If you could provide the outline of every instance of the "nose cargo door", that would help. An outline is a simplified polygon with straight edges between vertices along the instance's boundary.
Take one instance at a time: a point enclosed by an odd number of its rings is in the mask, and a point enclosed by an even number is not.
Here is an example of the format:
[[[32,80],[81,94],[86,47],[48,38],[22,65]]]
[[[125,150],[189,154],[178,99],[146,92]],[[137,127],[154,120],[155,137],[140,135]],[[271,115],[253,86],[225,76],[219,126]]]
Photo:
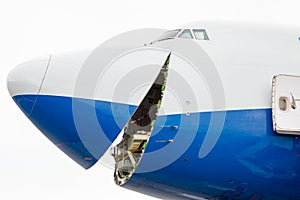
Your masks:
[[[165,62],[150,89],[147,93],[138,107],[125,126],[123,130],[123,137],[121,142],[114,148],[112,153],[114,157],[116,162],[115,169],[115,181],[117,185],[122,185],[128,181],[133,174],[143,156],[146,147],[150,137],[159,111],[166,86],[167,79],[168,73],[168,67],[170,59],[171,54],[169,54]]]
[[[273,128],[277,133],[281,134],[296,135],[300,135],[300,76],[286,75],[277,75],[273,77],[272,96],[272,108]]]

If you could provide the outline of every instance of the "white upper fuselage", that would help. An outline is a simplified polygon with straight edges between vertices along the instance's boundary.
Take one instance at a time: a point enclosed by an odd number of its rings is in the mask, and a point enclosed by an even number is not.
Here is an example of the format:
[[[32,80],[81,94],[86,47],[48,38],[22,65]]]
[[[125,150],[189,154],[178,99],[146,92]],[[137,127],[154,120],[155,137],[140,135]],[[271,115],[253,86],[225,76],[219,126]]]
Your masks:
[[[256,25],[245,23],[227,23],[203,22],[186,25],[182,28],[196,28],[205,29],[210,40],[192,40],[200,47],[199,56],[203,61],[202,66],[193,64],[181,54],[174,50],[171,59],[170,72],[166,92],[162,106],[161,114],[168,114],[205,111],[263,108],[271,108],[271,98],[272,76],[280,74],[300,75],[300,28],[293,28],[284,26]],[[21,84],[17,87],[13,87],[10,91],[12,96],[23,94],[34,94],[77,97],[138,105],[149,88],[169,51],[159,45],[177,40],[181,43],[192,39],[177,39],[158,42],[153,46],[138,46],[131,49],[104,65],[97,65],[97,55],[99,48],[92,51],[82,51],[59,55],[52,55],[50,61],[48,57],[41,59],[39,63],[46,67],[35,71],[31,77],[37,77],[34,83],[26,85]],[[220,78],[224,91],[224,106],[215,106],[210,85],[205,76],[207,66],[215,67],[216,77]],[[90,79],[89,75],[100,74],[90,93],[86,92],[84,88],[90,87],[89,83],[80,83],[81,90],[78,90],[78,80],[87,66],[92,70],[84,75],[86,80]],[[8,81],[19,80],[23,73],[21,64],[20,72],[8,77]],[[136,80],[136,84],[130,84],[126,78],[133,73]],[[153,70],[148,72],[139,71],[137,70],[146,66],[152,66]],[[181,82],[175,79],[175,74],[180,75],[182,79],[188,84],[184,86]],[[113,48],[108,47],[106,53],[115,52]],[[39,81],[43,84],[38,85]]]

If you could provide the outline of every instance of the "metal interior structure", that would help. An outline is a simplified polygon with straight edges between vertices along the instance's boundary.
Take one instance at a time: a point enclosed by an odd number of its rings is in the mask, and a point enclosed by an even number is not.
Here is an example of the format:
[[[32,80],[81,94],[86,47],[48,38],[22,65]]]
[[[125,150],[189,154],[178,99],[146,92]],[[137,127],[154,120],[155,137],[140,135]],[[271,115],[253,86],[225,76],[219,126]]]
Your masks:
[[[114,157],[116,163],[115,166],[115,171],[114,175],[116,184],[121,185],[127,182],[130,178],[134,172],[140,161],[142,157],[150,137],[160,108],[166,85],[168,72],[168,67],[170,59],[170,53],[166,60],[154,82],[144,98],[130,119],[125,126],[122,131],[123,135],[122,141],[112,149],[112,154]]]

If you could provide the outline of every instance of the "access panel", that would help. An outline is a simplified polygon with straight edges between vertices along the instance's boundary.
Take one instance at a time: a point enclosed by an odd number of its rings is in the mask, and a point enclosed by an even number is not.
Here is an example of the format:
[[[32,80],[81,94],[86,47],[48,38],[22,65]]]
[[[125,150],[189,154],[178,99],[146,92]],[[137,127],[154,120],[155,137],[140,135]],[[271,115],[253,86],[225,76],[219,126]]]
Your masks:
[[[280,74],[273,77],[272,98],[272,107],[273,127],[274,131],[281,134],[296,135],[300,135],[300,76],[288,75],[284,75]]]

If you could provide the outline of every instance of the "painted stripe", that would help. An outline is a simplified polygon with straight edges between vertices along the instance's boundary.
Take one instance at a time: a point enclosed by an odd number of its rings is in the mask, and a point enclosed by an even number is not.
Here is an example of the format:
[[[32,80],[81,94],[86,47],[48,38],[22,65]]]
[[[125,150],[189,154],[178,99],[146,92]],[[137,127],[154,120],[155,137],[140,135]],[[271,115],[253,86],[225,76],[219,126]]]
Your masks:
[[[271,109],[243,109],[245,110],[226,111],[226,117],[222,133],[216,145],[206,157],[200,158],[198,154],[205,138],[213,112],[209,112],[159,116],[143,158],[135,173],[125,187],[136,190],[136,184],[143,193],[159,187],[163,197],[170,193],[168,188],[172,188],[180,195],[193,195],[197,194],[205,196],[223,198],[237,198],[246,199],[252,196],[263,196],[267,199],[300,199],[299,183],[300,179],[299,157],[300,147],[300,140],[296,137],[276,135],[272,128]],[[27,102],[37,97],[37,101],[30,119],[52,142],[83,167],[90,168],[101,156],[120,132],[120,125],[125,124],[134,110],[135,106],[67,97],[25,95],[23,96],[15,96],[14,100],[26,114],[27,110]],[[72,107],[73,103],[79,103],[82,117],[78,119],[87,127],[85,134],[88,140],[82,141],[76,128]],[[90,111],[96,111],[97,123],[111,142],[107,143],[98,140],[98,135],[103,133],[95,131],[89,135],[89,131],[96,130],[93,124],[90,124],[91,118]],[[164,161],[168,161],[175,156],[179,156],[164,166],[159,165]],[[196,127],[196,133],[194,138],[188,138],[194,135],[192,127]],[[172,143],[156,142],[173,139]],[[188,139],[192,141],[189,146],[185,146]],[[178,129],[167,128],[170,126],[178,126]],[[93,147],[97,151],[94,157]],[[92,144],[87,147],[88,143]]]

